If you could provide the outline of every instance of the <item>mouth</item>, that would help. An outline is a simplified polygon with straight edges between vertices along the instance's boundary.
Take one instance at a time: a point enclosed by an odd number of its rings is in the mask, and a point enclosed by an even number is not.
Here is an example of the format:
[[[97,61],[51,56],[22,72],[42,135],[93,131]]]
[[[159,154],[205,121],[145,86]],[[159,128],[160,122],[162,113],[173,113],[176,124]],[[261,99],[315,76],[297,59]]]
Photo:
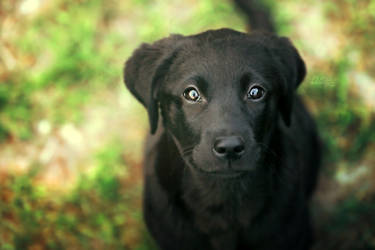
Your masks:
[[[242,170],[236,170],[230,169],[231,165],[232,164],[228,163],[228,169],[220,170],[205,170],[198,167],[194,164],[192,164],[192,167],[197,171],[202,174],[206,176],[209,176],[215,178],[220,178],[227,179],[238,178],[242,177],[248,173],[248,171]]]
[[[226,170],[222,170],[220,171],[212,171],[208,172],[208,171],[203,172],[207,175],[213,176],[221,178],[226,178],[224,179],[231,178],[239,178],[245,175],[247,173],[244,171],[240,171]]]
[[[197,166],[194,161],[192,155],[187,156],[189,157],[184,157],[184,159],[187,164],[187,165],[200,174],[207,177],[213,178],[232,179],[244,177],[244,176],[249,174],[251,172],[247,170],[236,170],[232,168],[233,163],[229,160],[225,169],[215,170],[209,170],[203,169]]]

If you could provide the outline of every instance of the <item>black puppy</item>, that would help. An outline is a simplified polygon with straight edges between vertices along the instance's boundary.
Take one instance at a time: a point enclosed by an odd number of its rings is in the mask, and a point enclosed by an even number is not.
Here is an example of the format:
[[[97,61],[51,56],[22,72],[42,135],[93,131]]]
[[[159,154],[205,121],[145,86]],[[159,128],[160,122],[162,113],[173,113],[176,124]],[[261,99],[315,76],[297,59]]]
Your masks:
[[[144,44],[136,50],[125,66],[125,82],[130,91],[147,108],[152,135],[148,137],[145,160],[144,216],[149,230],[161,248],[166,250],[253,249],[278,250],[308,249],[311,244],[311,229],[308,205],[315,184],[320,158],[319,142],[314,123],[295,92],[306,73],[304,62],[288,39],[269,34],[255,33],[250,35],[227,29],[219,29],[191,36],[174,35],[151,44]]]

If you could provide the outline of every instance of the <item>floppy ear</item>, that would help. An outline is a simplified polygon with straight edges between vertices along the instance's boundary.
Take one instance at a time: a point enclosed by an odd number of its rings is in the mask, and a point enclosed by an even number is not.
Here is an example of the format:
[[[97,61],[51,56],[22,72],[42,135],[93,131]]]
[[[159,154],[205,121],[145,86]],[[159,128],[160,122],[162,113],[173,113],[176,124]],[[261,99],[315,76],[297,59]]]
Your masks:
[[[304,62],[300,56],[297,50],[293,45],[288,38],[284,37],[277,37],[275,42],[272,47],[271,51],[275,59],[278,63],[281,70],[281,75],[283,79],[283,85],[282,94],[280,99],[279,104],[281,115],[286,125],[290,127],[291,119],[291,115],[294,97],[294,92],[302,82],[306,74],[306,68]]]
[[[158,119],[158,104],[157,100],[158,90],[158,86],[167,72],[176,54],[177,43],[184,37],[176,34],[171,36],[160,40],[152,44],[142,44],[125,63],[124,74],[124,80],[127,87],[132,94],[144,105],[148,112],[151,131],[153,135],[157,129]]]

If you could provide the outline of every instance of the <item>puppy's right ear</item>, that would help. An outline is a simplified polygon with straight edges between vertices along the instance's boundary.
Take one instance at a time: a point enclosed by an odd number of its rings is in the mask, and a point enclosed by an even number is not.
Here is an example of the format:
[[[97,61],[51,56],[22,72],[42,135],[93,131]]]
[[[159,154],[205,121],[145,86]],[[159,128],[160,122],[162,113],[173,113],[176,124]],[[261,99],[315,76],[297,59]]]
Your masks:
[[[160,40],[152,44],[142,44],[126,62],[124,70],[124,80],[127,87],[132,94],[144,105],[148,112],[151,131],[153,135],[157,129],[158,119],[158,102],[157,100],[159,85],[168,71],[177,53],[177,48],[180,41],[182,40],[183,36],[177,35],[174,35]]]

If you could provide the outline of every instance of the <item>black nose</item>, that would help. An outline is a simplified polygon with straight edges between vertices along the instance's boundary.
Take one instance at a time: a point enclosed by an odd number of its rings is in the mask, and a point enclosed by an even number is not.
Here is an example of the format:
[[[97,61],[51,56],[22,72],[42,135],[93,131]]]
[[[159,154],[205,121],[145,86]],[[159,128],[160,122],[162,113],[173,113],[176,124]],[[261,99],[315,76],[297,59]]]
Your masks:
[[[215,155],[219,158],[230,160],[232,160],[239,159],[244,153],[245,152],[245,148],[244,143],[241,137],[235,136],[229,136],[225,137],[221,137],[217,138],[214,144],[213,151]]]

